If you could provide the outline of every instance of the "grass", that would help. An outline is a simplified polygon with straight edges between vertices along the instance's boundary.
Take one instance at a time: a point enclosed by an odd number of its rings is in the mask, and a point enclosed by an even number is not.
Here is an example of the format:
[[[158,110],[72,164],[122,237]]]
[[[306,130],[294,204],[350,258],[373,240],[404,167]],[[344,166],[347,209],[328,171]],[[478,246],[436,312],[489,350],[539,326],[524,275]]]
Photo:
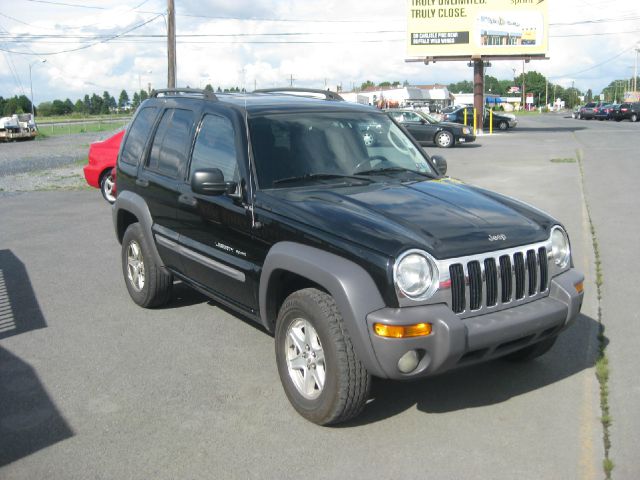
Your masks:
[[[574,158],[569,158],[552,158],[550,161],[553,163],[576,163],[576,159]]]
[[[607,340],[604,334],[605,329],[602,320],[602,288],[604,284],[604,278],[599,244],[595,227],[593,222],[589,204],[585,196],[585,203],[592,241],[595,260],[596,275],[597,311],[597,318],[599,325],[598,341],[599,345],[598,357],[595,365],[596,375],[599,385],[600,392],[601,422],[603,430],[603,443],[604,449],[603,470],[605,474],[605,480],[611,480],[611,474],[614,468],[614,463],[610,456],[611,443],[610,428],[613,420],[610,412],[609,403],[609,392],[608,383],[610,375],[610,369],[608,359],[606,352]],[[577,157],[579,165],[583,190],[585,189],[585,184],[584,169],[582,159],[582,152],[577,150]]]
[[[110,120],[124,119],[128,120],[131,116],[131,113],[114,114],[104,115],[91,115],[75,114],[60,116],[37,116],[35,120],[39,123],[48,123],[52,122],[59,123],[72,121],[85,120],[91,122]]]
[[[128,122],[128,120],[124,121],[124,119],[122,123],[116,122],[111,122],[107,123],[101,122],[96,122],[78,123],[62,125],[39,125],[38,130],[38,138],[42,139],[54,136],[75,134],[91,132],[101,132],[117,130],[125,126]]]

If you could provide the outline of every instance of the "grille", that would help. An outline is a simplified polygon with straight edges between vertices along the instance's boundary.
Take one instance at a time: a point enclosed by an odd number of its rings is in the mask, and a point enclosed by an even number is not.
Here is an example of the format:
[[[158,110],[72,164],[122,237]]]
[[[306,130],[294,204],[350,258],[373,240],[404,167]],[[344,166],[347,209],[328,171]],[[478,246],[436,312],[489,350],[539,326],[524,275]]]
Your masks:
[[[457,262],[449,265],[449,271],[451,283],[451,307],[454,312],[459,314],[481,310],[535,298],[548,291],[548,271],[547,248],[541,247],[537,249],[534,248],[494,257],[489,255],[485,258],[474,258],[467,262]]]

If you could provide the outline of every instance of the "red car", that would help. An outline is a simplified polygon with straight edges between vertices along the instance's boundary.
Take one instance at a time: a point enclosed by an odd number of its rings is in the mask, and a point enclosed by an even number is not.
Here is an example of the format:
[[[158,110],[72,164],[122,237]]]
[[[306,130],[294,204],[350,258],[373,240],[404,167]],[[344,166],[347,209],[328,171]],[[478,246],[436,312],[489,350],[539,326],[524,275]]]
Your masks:
[[[89,148],[88,163],[84,168],[84,175],[88,184],[96,188],[100,189],[103,196],[109,203],[114,203],[116,194],[115,187],[115,168],[118,153],[125,131],[126,130],[122,130],[106,140],[92,143]]]

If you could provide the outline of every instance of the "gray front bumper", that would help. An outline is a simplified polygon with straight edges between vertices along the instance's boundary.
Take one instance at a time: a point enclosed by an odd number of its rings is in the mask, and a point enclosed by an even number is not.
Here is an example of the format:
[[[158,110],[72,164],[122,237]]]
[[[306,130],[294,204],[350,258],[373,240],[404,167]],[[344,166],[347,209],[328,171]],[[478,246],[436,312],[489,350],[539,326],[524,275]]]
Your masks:
[[[419,378],[442,372],[449,369],[498,357],[556,335],[574,321],[581,309],[583,294],[576,291],[575,285],[583,281],[585,276],[572,269],[552,279],[549,295],[536,301],[500,311],[463,319],[454,314],[446,304],[440,304],[398,308],[383,308],[367,315],[367,325],[374,353],[381,368],[388,378],[399,379]],[[373,323],[381,323],[391,325],[409,325],[428,321],[433,325],[430,336],[400,339],[379,337],[373,331]],[[397,368],[398,361],[408,350],[417,350],[421,358],[417,368],[409,374],[403,374]]]

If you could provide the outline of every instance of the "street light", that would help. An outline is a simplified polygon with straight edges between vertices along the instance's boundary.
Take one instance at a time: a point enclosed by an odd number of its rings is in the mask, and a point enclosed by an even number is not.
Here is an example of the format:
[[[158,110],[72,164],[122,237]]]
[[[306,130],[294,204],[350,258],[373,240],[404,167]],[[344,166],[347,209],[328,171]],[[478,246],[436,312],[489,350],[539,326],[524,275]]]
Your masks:
[[[29,74],[30,82],[31,104],[31,111],[32,119],[35,126],[36,122],[35,120],[34,105],[33,89],[32,82],[32,67],[37,64],[40,63],[46,63],[47,59],[42,59],[33,62],[29,64]]]

